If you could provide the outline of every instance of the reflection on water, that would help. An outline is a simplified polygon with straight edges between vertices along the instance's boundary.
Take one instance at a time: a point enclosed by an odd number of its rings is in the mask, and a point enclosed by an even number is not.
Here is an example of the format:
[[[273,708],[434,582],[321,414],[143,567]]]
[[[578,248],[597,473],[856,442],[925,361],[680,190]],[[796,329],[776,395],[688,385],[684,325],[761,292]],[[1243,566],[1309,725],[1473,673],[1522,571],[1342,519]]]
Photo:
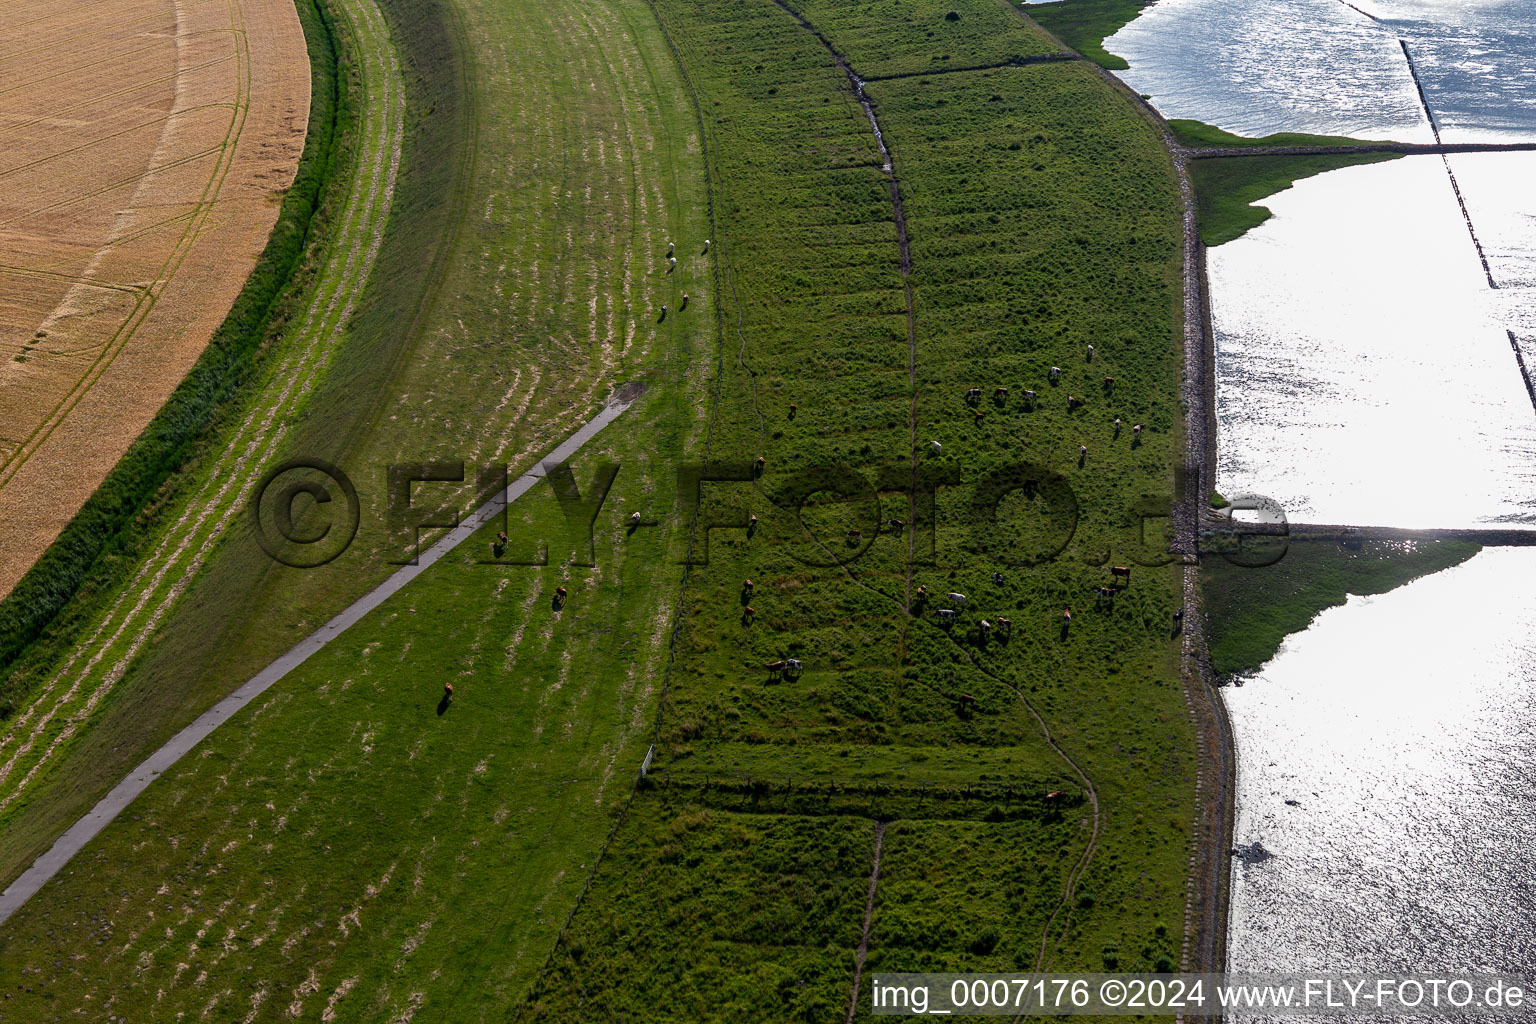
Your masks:
[[[1234,862],[1229,969],[1490,970],[1536,973],[1536,786],[1536,559],[1536,549],[1487,549],[1468,562],[1378,597],[1358,598],[1322,613],[1308,630],[1291,638],[1253,680],[1225,691],[1239,752],[1237,844],[1261,843],[1274,857],[1258,863]]]
[[[1326,611],[1244,686],[1225,691],[1239,748],[1237,844],[1260,844],[1275,856],[1235,865],[1228,960],[1232,970],[1498,970],[1536,973],[1536,680],[1536,549],[1490,549],[1465,564],[1391,592]],[[1274,497],[1299,521],[1407,526],[1536,525],[1536,416],[1505,331],[1514,330],[1533,370],[1536,360],[1536,155],[1503,153],[1450,157],[1497,288],[1488,285],[1440,157],[1420,157],[1329,172],[1264,201],[1276,215],[1255,231],[1208,253],[1217,353],[1219,488],[1228,495],[1251,490]],[[1200,119],[1249,136],[1290,130],[1425,142],[1432,136],[1399,40],[1408,46],[1445,141],[1536,140],[1536,92],[1529,84],[1536,39],[1536,0],[1350,0],[1359,11],[1337,0],[1163,0],[1104,44],[1132,64],[1121,76],[1168,116]]]
[[[1531,56],[1536,50],[1536,4],[1528,0],[1352,0],[1353,7],[1336,0],[1162,0],[1105,42],[1106,49],[1125,58],[1131,67],[1119,75],[1152,99],[1165,116],[1196,118],[1247,135],[1300,131],[1415,142],[1432,140],[1399,40],[1407,41],[1445,141],[1508,141],[1536,138],[1536,95],[1530,88]]]
[[[1530,88],[1532,56],[1536,51],[1536,2],[1519,0],[1356,0],[1358,7],[1384,19],[1384,29],[1407,40],[1445,141],[1512,141],[1536,137],[1536,94]]]
[[[1224,494],[1259,493],[1276,498],[1294,521],[1421,527],[1536,524],[1536,417],[1503,328],[1502,304],[1517,299],[1517,291],[1489,291],[1439,157],[1412,157],[1351,168],[1304,180],[1265,201],[1276,216],[1247,235],[1208,252],[1216,343],[1219,488]],[[1533,218],[1488,218],[1512,229],[1484,240],[1496,275],[1536,276]],[[1466,159],[1476,182],[1497,156]]]
[[[1264,135],[1283,130],[1416,142],[1433,141],[1398,41],[1390,32],[1335,0],[1162,0],[1105,42],[1105,49],[1126,59],[1131,69],[1116,73],[1136,90],[1148,94],[1165,117],[1199,119],[1243,135]]]

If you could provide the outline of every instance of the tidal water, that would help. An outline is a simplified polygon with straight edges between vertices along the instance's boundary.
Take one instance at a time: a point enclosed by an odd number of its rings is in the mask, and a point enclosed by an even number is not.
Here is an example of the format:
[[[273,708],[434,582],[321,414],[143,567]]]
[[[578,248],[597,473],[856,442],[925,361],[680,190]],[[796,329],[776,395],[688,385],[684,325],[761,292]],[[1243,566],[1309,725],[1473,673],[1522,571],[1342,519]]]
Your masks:
[[[1374,598],[1351,597],[1346,605],[1323,612],[1309,629],[1288,639],[1277,656],[1244,686],[1225,689],[1239,754],[1237,843],[1262,845],[1269,859],[1235,862],[1229,953],[1233,970],[1480,970],[1536,974],[1536,773],[1536,586],[1536,548],[1487,549],[1464,564]]]
[[[1265,201],[1276,216],[1243,237],[1207,252],[1217,352],[1218,488],[1223,494],[1259,493],[1276,499],[1292,521],[1411,527],[1536,526],[1536,415],[1505,330],[1512,323],[1533,338],[1531,289],[1489,289],[1438,155],[1352,167],[1304,180]],[[1517,216],[1485,216],[1484,224],[1506,226],[1508,238],[1490,230],[1485,240],[1496,275],[1512,281],[1536,278],[1535,232]],[[1536,154],[1494,154],[1453,158],[1468,187],[1519,163],[1536,176]],[[1479,188],[1477,195],[1536,213],[1530,190]]]
[[[1352,0],[1353,7],[1338,0],[1161,0],[1105,42],[1106,49],[1125,58],[1132,67],[1119,76],[1144,94],[1167,116],[1200,119],[1248,136],[1293,131],[1418,142],[1432,138],[1401,44],[1406,42],[1445,141],[1527,141],[1536,137],[1536,90],[1531,90],[1532,55],[1536,53],[1536,4],[1529,0]]]
[[[1536,548],[1500,548],[1399,589],[1324,612],[1243,686],[1224,690],[1238,743],[1237,843],[1269,855],[1235,863],[1228,959],[1231,970],[1486,970],[1536,974],[1536,609]],[[1536,412],[1509,338],[1536,367],[1536,154],[1506,152],[1403,159],[1327,172],[1263,201],[1275,214],[1266,224],[1208,253],[1216,347],[1219,490],[1230,496],[1247,491],[1275,497],[1293,520],[1364,525],[1536,528]],[[1170,118],[1195,118],[1247,136],[1292,131],[1423,142],[1509,142],[1536,141],[1536,0],[1270,0],[1162,0],[1104,44],[1132,65],[1120,75]]]
[[[1536,526],[1536,408],[1514,352],[1521,349],[1528,374],[1536,373],[1536,163],[1532,153],[1488,153],[1450,156],[1465,215],[1440,157],[1418,157],[1336,171],[1303,181],[1263,202],[1276,216],[1244,237],[1212,250],[1209,257],[1218,385],[1218,487],[1224,494],[1259,493],[1277,499],[1294,521],[1415,527]],[[1536,0],[1200,0],[1162,0],[1105,43],[1132,65],[1120,75],[1170,117],[1194,117],[1249,136],[1290,130],[1427,143],[1434,135],[1404,50],[1405,43],[1442,136],[1447,141],[1530,141],[1536,138]]]

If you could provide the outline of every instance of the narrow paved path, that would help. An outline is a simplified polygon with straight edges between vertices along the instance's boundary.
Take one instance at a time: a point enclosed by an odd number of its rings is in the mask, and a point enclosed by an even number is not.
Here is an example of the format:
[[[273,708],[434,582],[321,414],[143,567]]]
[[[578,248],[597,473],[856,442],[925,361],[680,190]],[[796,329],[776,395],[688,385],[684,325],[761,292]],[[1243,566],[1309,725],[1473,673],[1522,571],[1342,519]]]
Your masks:
[[[499,495],[492,498],[437,541],[412,565],[405,566],[289,650],[230,695],[202,714],[141,763],[55,842],[52,847],[0,895],[0,925],[4,922],[57,873],[145,789],[222,724],[465,541],[545,476],[549,467],[567,460],[631,406],[645,390],[643,385],[632,384],[621,389],[602,411]]]

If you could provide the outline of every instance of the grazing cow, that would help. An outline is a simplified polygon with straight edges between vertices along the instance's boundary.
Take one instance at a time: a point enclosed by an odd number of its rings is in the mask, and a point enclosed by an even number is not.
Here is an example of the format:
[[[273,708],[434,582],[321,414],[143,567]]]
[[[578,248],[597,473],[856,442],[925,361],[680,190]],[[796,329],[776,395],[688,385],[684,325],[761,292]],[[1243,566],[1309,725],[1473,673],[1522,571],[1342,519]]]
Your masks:
[[[1080,464],[1086,459],[1087,449],[1085,445],[1080,445],[1079,454],[1079,460]]]
[[[933,450],[937,454],[942,454],[942,446],[939,442],[931,440],[930,444]]]
[[[744,617],[749,619],[755,617],[755,609],[749,605],[744,608],[743,613]]]
[[[1107,376],[1102,379],[1105,389],[1112,389],[1115,383],[1115,378],[1111,376]]]
[[[1036,398],[1036,392],[1033,390],[1024,390],[1023,395],[1026,402],[1033,403]]]
[[[758,517],[754,515],[750,516],[747,528],[749,533],[754,532],[758,522]]]
[[[958,698],[959,704],[964,708],[973,708],[976,703],[976,699],[971,694],[961,694]]]
[[[1133,425],[1133,437],[1138,438],[1138,440],[1143,428],[1141,424]]]
[[[661,307],[661,313],[658,322],[664,321],[668,313],[668,306],[664,304]]]
[[[1095,349],[1093,345],[1089,344],[1086,351],[1086,361],[1091,362],[1094,355]]]
[[[1114,433],[1117,438],[1122,430],[1122,422],[1120,417],[1116,417],[1114,421]]]
[[[1128,585],[1132,569],[1128,566],[1111,566],[1110,571],[1112,579],[1117,578],[1124,578]]]
[[[668,247],[668,257],[672,256],[675,251],[675,243],[669,240]]]
[[[1069,412],[1073,411],[1081,403],[1072,395],[1068,395],[1067,406]]]
[[[850,544],[858,543],[862,538],[861,530],[855,528],[847,531],[847,539]]]
[[[1176,622],[1181,622],[1184,615],[1184,610],[1182,607],[1173,612],[1173,620]]]
[[[1070,625],[1072,618],[1072,612],[1069,605],[1064,609],[1063,616],[1063,625]]]
[[[680,304],[680,311],[686,309],[689,301],[689,297],[687,293],[683,293]]]
[[[927,595],[926,586],[919,585],[915,592],[915,597],[919,600],[926,600]]]
[[[709,250],[711,242],[710,239],[705,238],[703,245],[703,252],[707,253]]]
[[[754,470],[757,474],[761,474],[765,467],[765,457],[760,455],[755,459],[754,466]]]
[[[979,400],[981,392],[979,388],[971,388],[966,393],[965,398],[968,403],[973,403]]]
[[[801,661],[797,659],[787,659],[786,664],[787,671],[797,675],[803,671],[803,665]]]
[[[640,512],[636,511],[630,516],[629,523],[631,530],[637,527],[641,524],[642,518]]]
[[[1049,377],[1053,379],[1060,377],[1062,371],[1060,367],[1056,366],[1051,366],[1049,372]]]
[[[1026,493],[1035,493],[1039,491],[1040,484],[1038,478],[1029,478],[1023,481],[1022,488]]]
[[[979,629],[982,635],[985,635],[991,631],[992,625],[990,621],[984,619],[979,621]]]
[[[958,606],[963,608],[967,600],[966,595],[954,592],[950,592],[947,596],[949,600]]]
[[[754,590],[754,585],[752,579],[745,579],[743,585],[743,590],[750,595]]]
[[[999,572],[994,572],[992,576],[992,582],[996,585],[1002,586],[1005,581],[1003,575]]]
[[[1000,631],[1011,633],[1011,620],[1005,617],[998,616],[997,621],[997,625]]]
[[[900,519],[889,519],[887,525],[893,529],[900,530],[904,528],[904,521]]]
[[[444,687],[444,702],[452,701],[453,693],[453,688],[451,682],[445,682]]]
[[[783,672],[786,666],[784,660],[779,660],[767,664],[766,667],[771,677],[776,676]]]
[[[951,609],[938,609],[937,614],[938,618],[943,622],[948,623],[953,623],[956,618],[956,612]]]
[[[978,425],[984,420],[986,413],[982,410],[979,409],[975,411],[975,421]]]
[[[670,274],[675,270],[677,263],[676,257],[669,257],[668,262],[669,265],[667,273]]]
[[[1050,800],[1055,800],[1060,798],[1065,795],[1063,791],[1052,791],[1046,794],[1045,799]]]
[[[999,386],[995,388],[993,395],[994,399],[1006,399],[1009,393],[1009,389],[1004,386]]]
[[[789,418],[792,419],[796,417],[797,411],[797,405],[792,403],[789,407]]]

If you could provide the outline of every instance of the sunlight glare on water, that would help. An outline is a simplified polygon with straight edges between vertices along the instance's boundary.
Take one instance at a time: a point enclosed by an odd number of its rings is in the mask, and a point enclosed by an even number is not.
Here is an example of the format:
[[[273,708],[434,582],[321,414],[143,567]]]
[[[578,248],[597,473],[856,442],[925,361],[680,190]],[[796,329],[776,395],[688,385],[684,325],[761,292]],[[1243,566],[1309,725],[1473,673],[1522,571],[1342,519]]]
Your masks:
[[[1536,416],[1492,300],[1501,294],[1489,290],[1438,156],[1410,158],[1349,168],[1302,181],[1265,201],[1276,216],[1238,240],[1210,250],[1208,258],[1217,351],[1219,489],[1223,494],[1260,493],[1278,500],[1293,521],[1420,527],[1536,524]]]
[[[1536,881],[1529,872],[1536,850],[1536,684],[1536,548],[1487,549],[1468,562],[1378,597],[1359,598],[1322,613],[1309,629],[1288,639],[1276,657],[1245,685],[1225,689],[1239,752],[1237,843],[1261,843],[1273,858],[1234,865],[1229,956],[1231,970],[1499,970],[1536,974]]]
[[[1138,91],[1145,93],[1166,117],[1202,120],[1238,134],[1260,136],[1283,130],[1413,142],[1434,141],[1396,37],[1336,0],[1162,0],[1104,42],[1105,49],[1126,59],[1131,68],[1116,74]]]
[[[1407,42],[1446,142],[1536,140],[1536,90],[1531,90],[1531,61],[1536,49],[1536,4],[1529,0],[1353,0],[1353,7],[1338,0],[1162,0],[1104,42],[1105,48],[1131,64],[1119,77],[1147,95],[1166,117],[1200,119],[1246,136],[1295,131],[1411,142],[1434,141],[1398,40]]]

